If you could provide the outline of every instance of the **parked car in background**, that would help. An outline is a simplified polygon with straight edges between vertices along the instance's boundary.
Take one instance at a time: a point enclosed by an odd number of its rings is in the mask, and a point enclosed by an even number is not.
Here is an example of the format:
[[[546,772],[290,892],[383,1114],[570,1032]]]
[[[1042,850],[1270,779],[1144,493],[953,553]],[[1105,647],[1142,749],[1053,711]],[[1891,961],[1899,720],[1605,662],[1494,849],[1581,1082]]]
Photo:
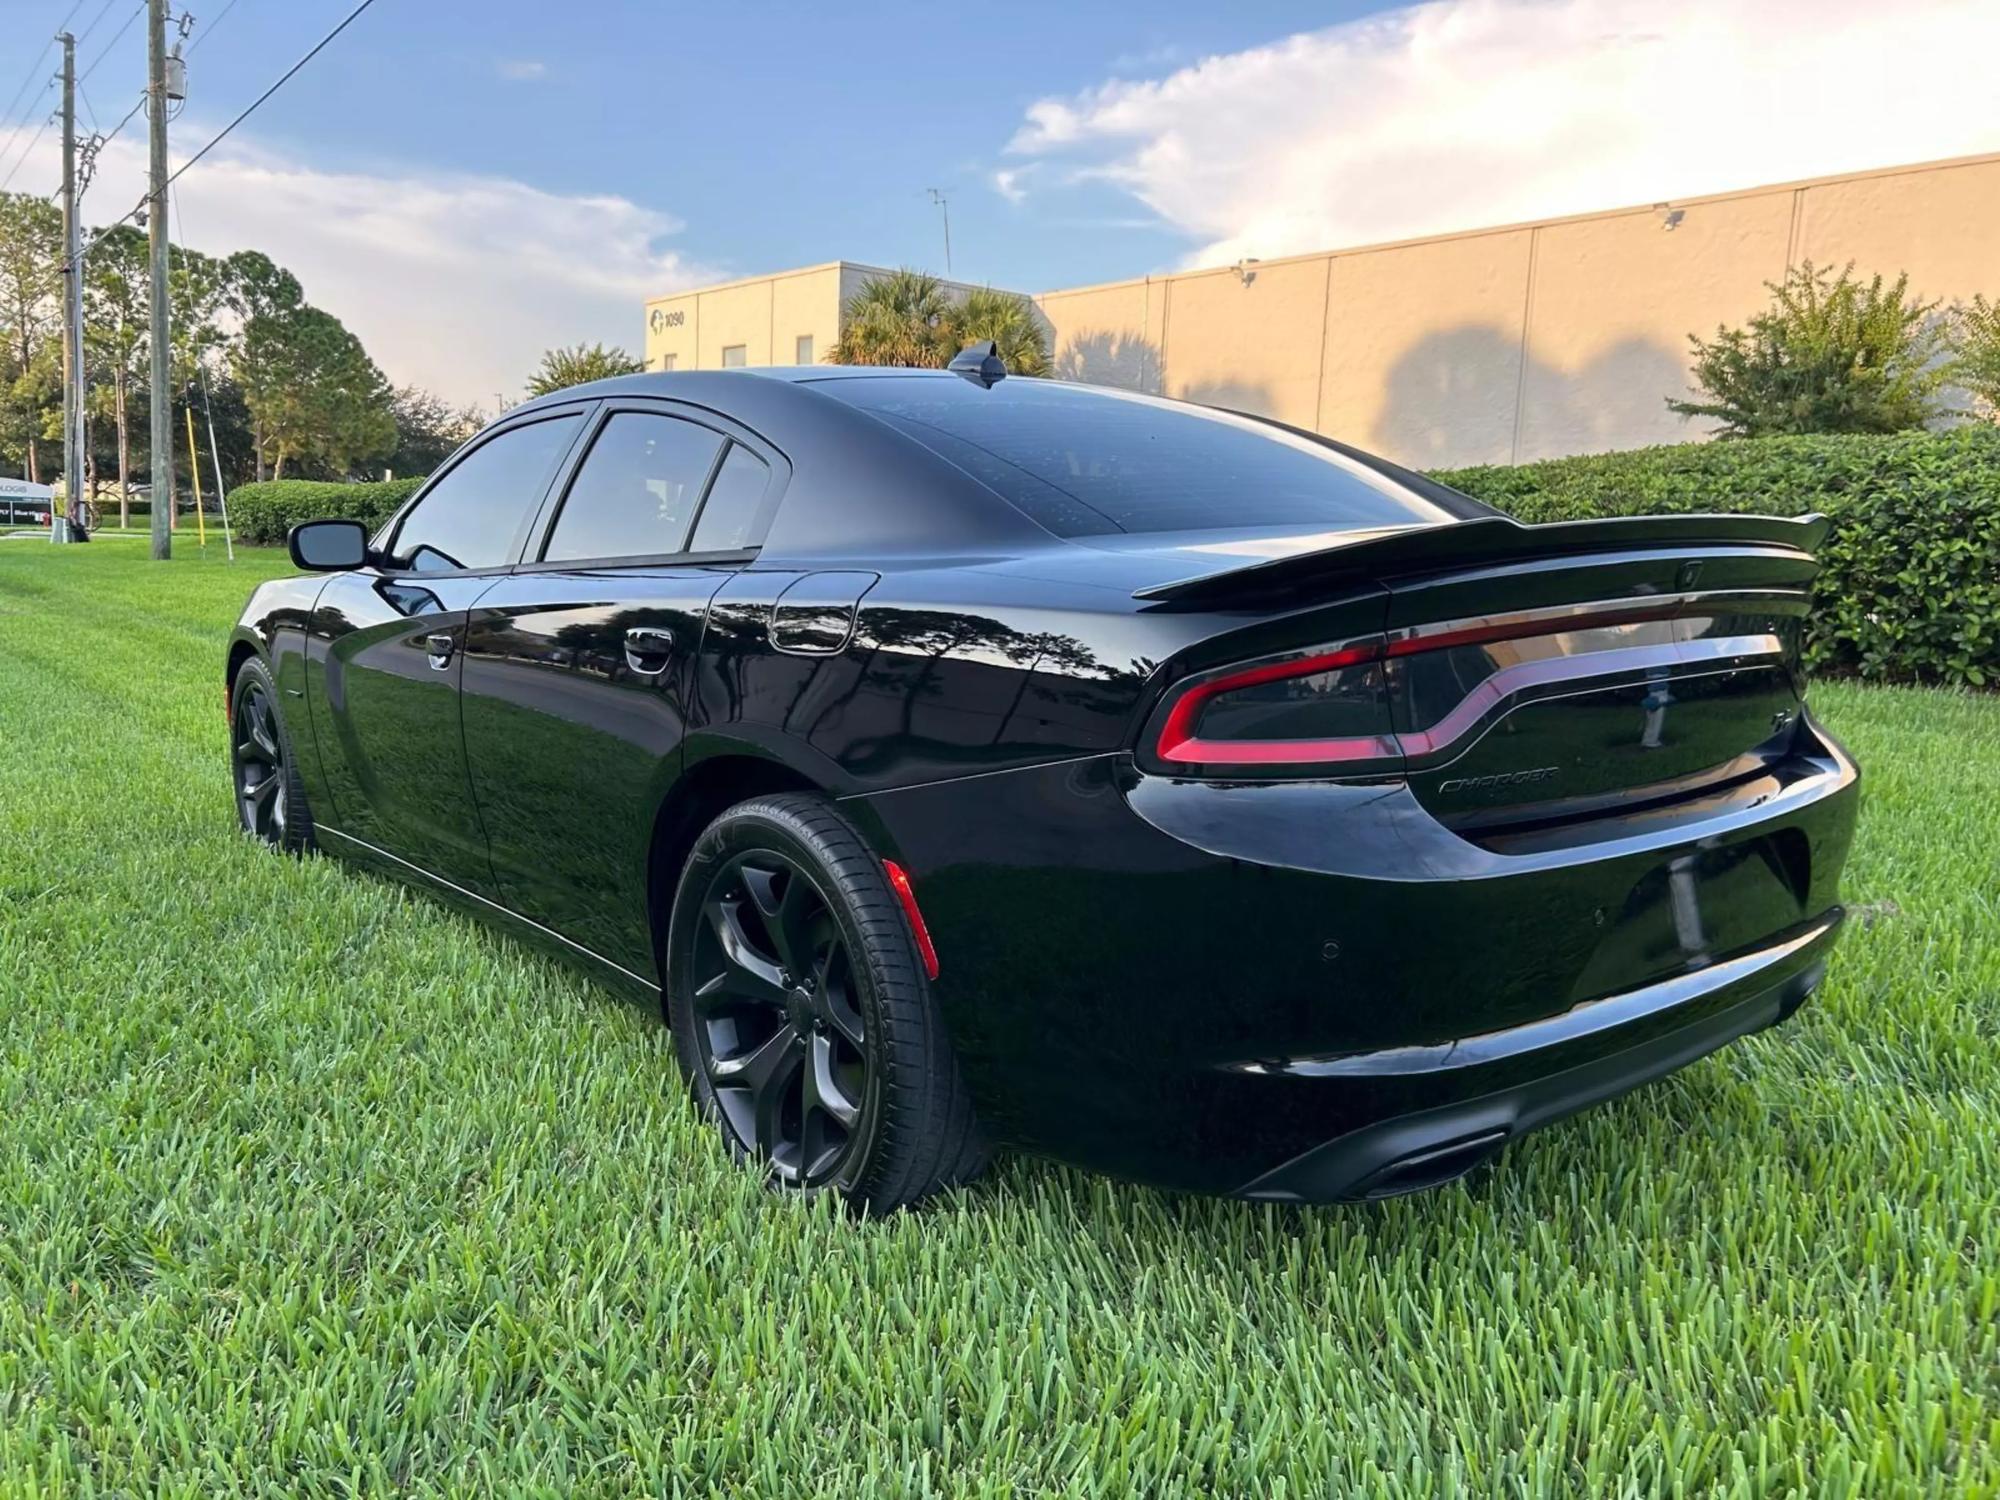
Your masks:
[[[1407,1192],[1458,1175],[1523,1133],[1789,1016],[1818,982],[1842,917],[1836,888],[1857,812],[1856,767],[1805,706],[1798,647],[1823,520],[1679,515],[1528,527],[1397,466],[1274,422],[1117,391],[1014,378],[976,349],[948,373],[827,367],[627,376],[518,406],[464,447],[372,538],[356,522],[312,522],[291,536],[302,575],[259,587],[226,651],[234,783],[243,826],[282,849],[321,848],[429,886],[664,1007],[690,1090],[732,1148],[785,1184],[888,1209],[972,1175],[996,1142],[1159,1184],[1258,1198],[1314,1201]]]

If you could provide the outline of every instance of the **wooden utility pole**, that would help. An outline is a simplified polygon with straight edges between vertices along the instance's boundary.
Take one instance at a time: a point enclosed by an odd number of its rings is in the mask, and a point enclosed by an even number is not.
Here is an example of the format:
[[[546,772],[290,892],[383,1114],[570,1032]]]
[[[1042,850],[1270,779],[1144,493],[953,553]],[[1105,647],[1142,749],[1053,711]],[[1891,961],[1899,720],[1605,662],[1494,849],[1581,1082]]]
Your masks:
[[[170,558],[173,484],[168,288],[166,0],[148,0],[148,97],[150,136],[148,223],[150,261],[151,362],[150,415],[151,443],[151,558],[161,561]]]
[[[62,507],[51,506],[52,541],[71,541],[69,520],[83,497],[84,441],[82,431],[82,394],[81,253],[78,215],[76,161],[76,107],[75,38],[66,31],[59,35],[63,56],[62,95],[63,166],[61,190],[63,225],[62,297],[63,301],[63,462],[65,497]]]

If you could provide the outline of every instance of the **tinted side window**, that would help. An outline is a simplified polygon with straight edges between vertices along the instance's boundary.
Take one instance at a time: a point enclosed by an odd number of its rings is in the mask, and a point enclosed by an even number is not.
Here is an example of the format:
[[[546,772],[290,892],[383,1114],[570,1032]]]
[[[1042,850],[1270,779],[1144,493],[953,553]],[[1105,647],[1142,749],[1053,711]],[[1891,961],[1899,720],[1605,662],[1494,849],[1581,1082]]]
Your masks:
[[[612,414],[593,442],[568,491],[543,554],[545,560],[649,556],[681,551],[696,505],[724,439],[710,429],[672,417],[636,412]]]
[[[738,550],[760,544],[770,522],[771,473],[766,463],[740,444],[732,444],[700,513],[690,549],[697,552]]]
[[[542,497],[551,473],[574,438],[580,415],[570,414],[507,430],[483,443],[442,477],[401,522],[391,549],[402,565],[420,572],[499,567],[513,562],[513,548],[524,520]]]

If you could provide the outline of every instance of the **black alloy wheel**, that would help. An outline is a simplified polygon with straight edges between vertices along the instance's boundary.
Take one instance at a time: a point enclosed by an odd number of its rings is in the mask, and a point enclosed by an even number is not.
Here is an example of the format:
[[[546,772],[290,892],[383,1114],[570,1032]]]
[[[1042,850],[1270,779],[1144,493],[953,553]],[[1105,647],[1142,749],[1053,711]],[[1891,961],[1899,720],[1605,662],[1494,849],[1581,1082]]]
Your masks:
[[[260,660],[245,663],[233,686],[231,720],[231,766],[239,824],[254,838],[288,852],[300,852],[313,846],[313,827],[269,672]]]
[[[855,963],[828,901],[801,866],[774,850],[752,850],[729,859],[711,877],[695,942],[691,997],[700,1062],[723,1122],[742,1149],[764,1159],[778,1179],[790,1186],[814,1189],[836,1179],[855,1151],[872,1078],[867,1029],[856,988]]]
[[[737,1157],[758,1163],[776,1188],[832,1192],[862,1212],[886,1212],[978,1175],[988,1154],[905,910],[889,883],[882,858],[838,808],[819,796],[797,791],[754,798],[722,811],[699,836],[680,873],[664,932],[666,1008],[678,1059],[695,1099]]]

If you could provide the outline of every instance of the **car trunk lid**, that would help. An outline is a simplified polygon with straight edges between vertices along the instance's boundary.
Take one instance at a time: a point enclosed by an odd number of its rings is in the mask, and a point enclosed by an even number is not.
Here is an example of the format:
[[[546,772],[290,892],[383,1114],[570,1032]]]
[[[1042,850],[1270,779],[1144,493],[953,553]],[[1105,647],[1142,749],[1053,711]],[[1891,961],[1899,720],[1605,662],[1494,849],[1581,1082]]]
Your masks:
[[[1634,802],[1678,797],[1756,772],[1786,750],[1800,708],[1799,645],[1823,517],[1674,516],[1529,526],[1499,517],[1368,536],[1344,545],[1272,558],[1137,591],[1157,608],[1232,611],[1258,604],[1292,613],[1366,579],[1386,590],[1378,652],[1391,742],[1414,794],[1437,818],[1471,838],[1632,808]]]

